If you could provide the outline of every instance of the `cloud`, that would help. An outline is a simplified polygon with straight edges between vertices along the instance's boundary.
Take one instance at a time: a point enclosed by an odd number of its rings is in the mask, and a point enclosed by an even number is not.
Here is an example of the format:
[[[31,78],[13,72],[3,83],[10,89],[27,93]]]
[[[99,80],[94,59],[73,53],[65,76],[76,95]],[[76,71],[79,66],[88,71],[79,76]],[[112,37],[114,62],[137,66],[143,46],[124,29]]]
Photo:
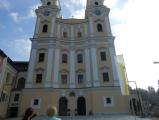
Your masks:
[[[19,14],[17,12],[16,12],[9,13],[9,16],[13,18],[12,19],[16,22],[19,22],[20,18]]]
[[[159,62],[159,46],[158,48],[159,40],[158,31],[159,25],[158,20],[159,22],[159,15],[157,11],[159,11],[159,6],[158,8],[159,1],[157,0],[128,0],[123,3],[123,7],[118,7],[118,1],[115,2],[111,10],[110,15],[112,25],[112,29],[115,36],[116,36],[116,40],[115,41],[117,54],[119,54],[123,53],[125,57],[125,61],[129,80],[132,81],[137,81],[138,85],[143,88],[147,88],[148,85],[153,86],[157,89],[157,81],[159,78],[159,65],[158,68],[154,65],[153,66],[153,61],[158,60]]]
[[[26,20],[31,18],[35,18],[36,17],[35,13],[35,9],[37,9],[40,4],[35,4],[37,5],[30,6],[28,11],[26,15],[22,16],[17,12],[13,12],[9,13],[9,16],[12,17],[13,20],[17,23],[23,20]]]
[[[63,7],[67,9],[69,12],[69,16],[66,17],[72,17],[73,16],[75,18],[84,18],[85,13],[86,1],[87,0],[69,0],[65,1],[67,0],[62,0],[61,2]]]
[[[81,10],[77,10],[72,13],[71,16],[75,17],[73,18],[83,19],[85,15],[85,13],[84,15],[85,9],[79,9]]]
[[[9,10],[10,7],[10,3],[6,0],[0,0],[0,9]]]
[[[14,50],[17,55],[24,56],[29,58],[31,47],[31,41],[28,39],[17,39],[15,40],[10,42],[9,47],[13,49],[11,50]]]
[[[23,28],[22,27],[18,27],[17,29],[19,32],[23,32]]]

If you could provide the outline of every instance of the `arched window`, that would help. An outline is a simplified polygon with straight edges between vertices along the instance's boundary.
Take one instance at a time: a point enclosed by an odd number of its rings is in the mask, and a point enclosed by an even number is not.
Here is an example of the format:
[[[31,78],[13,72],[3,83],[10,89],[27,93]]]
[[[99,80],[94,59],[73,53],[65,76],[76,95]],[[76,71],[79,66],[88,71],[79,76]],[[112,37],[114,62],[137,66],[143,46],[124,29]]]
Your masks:
[[[95,2],[95,5],[98,5],[98,2]]]
[[[45,33],[48,31],[48,25],[44,24],[46,25],[43,25],[43,27],[42,32]]]
[[[97,28],[98,32],[103,32],[103,29],[102,24],[97,24]]]
[[[51,6],[51,2],[47,2],[48,7],[50,4]]]

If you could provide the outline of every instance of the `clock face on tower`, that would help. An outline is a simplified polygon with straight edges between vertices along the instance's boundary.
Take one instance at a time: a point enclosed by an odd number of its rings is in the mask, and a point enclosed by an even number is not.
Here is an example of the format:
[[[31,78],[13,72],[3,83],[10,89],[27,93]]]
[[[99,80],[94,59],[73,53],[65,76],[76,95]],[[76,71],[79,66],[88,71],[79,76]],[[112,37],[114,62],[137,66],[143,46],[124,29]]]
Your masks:
[[[45,16],[49,16],[50,15],[50,11],[46,11],[48,10],[44,11],[43,15]]]
[[[98,16],[101,15],[101,11],[100,10],[96,10],[95,9],[94,14]]]

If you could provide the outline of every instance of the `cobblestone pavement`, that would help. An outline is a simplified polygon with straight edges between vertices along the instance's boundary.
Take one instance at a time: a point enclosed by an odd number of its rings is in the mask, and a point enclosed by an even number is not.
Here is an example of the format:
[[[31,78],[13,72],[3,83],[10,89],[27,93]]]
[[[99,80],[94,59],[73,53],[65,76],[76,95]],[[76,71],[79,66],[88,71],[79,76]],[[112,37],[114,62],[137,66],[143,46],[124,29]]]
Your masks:
[[[77,117],[59,117],[63,120],[159,120],[159,117],[158,119],[156,118],[141,118],[133,116],[125,115],[107,115],[103,116],[91,116]],[[13,119],[4,119],[7,120],[22,120],[19,118],[15,118]],[[38,119],[36,120],[45,120],[40,118]]]

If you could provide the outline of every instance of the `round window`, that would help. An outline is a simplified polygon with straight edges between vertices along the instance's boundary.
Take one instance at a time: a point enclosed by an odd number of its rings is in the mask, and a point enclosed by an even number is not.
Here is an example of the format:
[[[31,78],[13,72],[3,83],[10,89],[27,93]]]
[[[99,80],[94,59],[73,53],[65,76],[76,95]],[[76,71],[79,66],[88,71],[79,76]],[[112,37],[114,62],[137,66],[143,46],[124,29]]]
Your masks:
[[[98,5],[98,2],[95,2],[95,5]]]
[[[47,5],[51,5],[51,2],[47,2]]]

